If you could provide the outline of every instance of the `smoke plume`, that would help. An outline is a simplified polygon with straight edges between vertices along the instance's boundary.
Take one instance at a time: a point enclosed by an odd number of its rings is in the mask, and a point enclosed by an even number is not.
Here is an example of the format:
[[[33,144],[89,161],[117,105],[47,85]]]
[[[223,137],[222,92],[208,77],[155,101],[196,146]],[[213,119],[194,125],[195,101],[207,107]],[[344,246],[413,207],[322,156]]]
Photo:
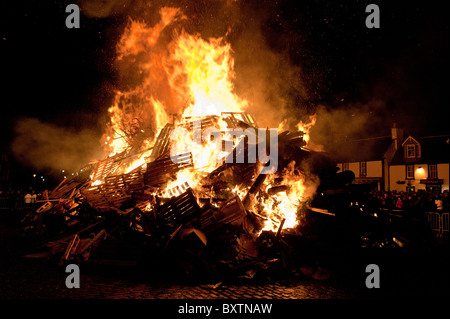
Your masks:
[[[90,160],[103,158],[105,155],[98,152],[102,149],[99,143],[99,138],[94,131],[89,129],[75,130],[57,126],[53,124],[46,123],[34,118],[25,118],[18,121],[15,126],[15,138],[11,145],[11,150],[17,159],[26,165],[35,169],[52,172],[60,172],[63,168],[67,171],[75,171],[86,165]]]

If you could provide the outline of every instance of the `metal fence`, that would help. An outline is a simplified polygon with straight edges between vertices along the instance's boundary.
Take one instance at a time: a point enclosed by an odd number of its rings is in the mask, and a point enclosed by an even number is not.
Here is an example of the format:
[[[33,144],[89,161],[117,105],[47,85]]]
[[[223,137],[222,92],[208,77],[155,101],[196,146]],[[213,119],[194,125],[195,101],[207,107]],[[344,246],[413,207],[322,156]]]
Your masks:
[[[449,213],[430,212],[426,212],[428,224],[430,225],[431,230],[435,232],[440,236],[444,235],[445,232],[449,232]]]

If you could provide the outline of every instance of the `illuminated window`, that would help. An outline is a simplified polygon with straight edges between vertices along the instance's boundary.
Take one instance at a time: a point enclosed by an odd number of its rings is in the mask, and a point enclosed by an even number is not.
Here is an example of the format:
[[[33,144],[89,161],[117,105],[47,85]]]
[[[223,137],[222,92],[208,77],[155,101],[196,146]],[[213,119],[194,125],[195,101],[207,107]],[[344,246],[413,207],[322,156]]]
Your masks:
[[[414,165],[407,165],[406,168],[406,179],[414,179]]]
[[[436,179],[437,177],[437,165],[435,164],[433,164],[428,166],[428,178],[432,179]]]

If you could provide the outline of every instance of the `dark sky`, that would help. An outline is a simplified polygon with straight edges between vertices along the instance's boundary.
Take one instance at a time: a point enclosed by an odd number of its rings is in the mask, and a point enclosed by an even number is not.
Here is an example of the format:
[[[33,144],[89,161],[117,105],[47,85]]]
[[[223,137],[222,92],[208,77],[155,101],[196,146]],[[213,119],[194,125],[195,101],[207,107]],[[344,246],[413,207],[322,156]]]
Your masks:
[[[421,134],[448,134],[448,123],[449,29],[446,11],[437,1],[339,1],[249,0],[237,2],[250,18],[254,12],[261,19],[260,24],[268,46],[276,52],[287,52],[292,62],[302,67],[302,76],[309,93],[308,101],[299,101],[298,107],[314,108],[317,104],[324,104],[330,109],[344,108],[348,105],[362,104],[381,99],[383,107],[377,115],[385,118],[387,128],[394,120]],[[0,65],[2,81],[0,92],[1,122],[1,152],[7,152],[14,135],[14,122],[23,117],[32,117],[48,122],[77,129],[88,127],[101,133],[99,122],[110,104],[117,76],[113,67],[115,45],[128,19],[128,15],[137,2],[130,0],[104,1],[123,3],[122,9],[104,18],[91,18],[81,14],[81,29],[66,29],[65,24],[65,6],[73,1],[3,1],[0,5]],[[212,12],[206,1],[169,1],[201,16],[209,14],[220,23],[225,23],[217,10]],[[373,2],[380,6],[381,29],[369,29],[365,28],[366,5]],[[385,127],[380,127],[380,135],[385,134]]]

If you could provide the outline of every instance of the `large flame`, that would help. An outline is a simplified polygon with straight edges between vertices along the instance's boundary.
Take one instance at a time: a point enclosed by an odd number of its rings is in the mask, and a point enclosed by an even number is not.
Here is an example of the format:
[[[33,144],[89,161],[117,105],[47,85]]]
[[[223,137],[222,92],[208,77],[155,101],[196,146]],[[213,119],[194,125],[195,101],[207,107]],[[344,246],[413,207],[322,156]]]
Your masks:
[[[164,8],[160,10],[161,21],[152,27],[137,21],[130,21],[117,46],[117,63],[124,68],[132,85],[128,89],[117,92],[114,103],[109,109],[110,121],[104,136],[104,142],[111,156],[123,152],[138,154],[131,163],[119,173],[128,172],[146,163],[157,136],[163,126],[185,117],[215,115],[220,116],[222,112],[241,112],[246,110],[248,102],[238,97],[234,91],[233,81],[235,77],[233,53],[230,45],[222,38],[211,38],[206,40],[197,34],[189,34],[182,29],[176,29],[174,25],[185,18],[178,9]],[[303,177],[293,172],[293,168],[289,167],[283,174],[283,182],[289,185],[289,189],[279,192],[268,198],[260,198],[256,210],[267,218],[264,229],[276,230],[284,219],[283,228],[292,228],[298,223],[297,216],[298,203],[302,200],[304,191]],[[195,141],[191,133],[180,137],[174,143],[186,148],[192,153],[194,166],[178,172],[176,180],[169,183],[163,192],[163,196],[173,196],[188,185],[195,190],[202,178],[218,166],[215,158],[224,150],[218,150],[214,143]],[[248,190],[242,186],[236,185],[233,192],[243,198]],[[265,187],[270,187],[274,177],[268,179]],[[93,181],[94,186],[102,181]],[[305,129],[308,133],[312,124]],[[223,129],[223,123],[218,124]]]
[[[173,52],[171,53],[177,63],[182,69],[181,73],[185,73],[189,90],[191,104],[183,111],[183,116],[194,116],[219,115],[223,112],[241,112],[245,110],[248,101],[239,99],[233,92],[233,86],[232,81],[235,77],[234,68],[234,60],[231,55],[231,46],[223,41],[221,38],[215,39],[204,40],[198,35],[190,35],[182,32],[175,43]]]

